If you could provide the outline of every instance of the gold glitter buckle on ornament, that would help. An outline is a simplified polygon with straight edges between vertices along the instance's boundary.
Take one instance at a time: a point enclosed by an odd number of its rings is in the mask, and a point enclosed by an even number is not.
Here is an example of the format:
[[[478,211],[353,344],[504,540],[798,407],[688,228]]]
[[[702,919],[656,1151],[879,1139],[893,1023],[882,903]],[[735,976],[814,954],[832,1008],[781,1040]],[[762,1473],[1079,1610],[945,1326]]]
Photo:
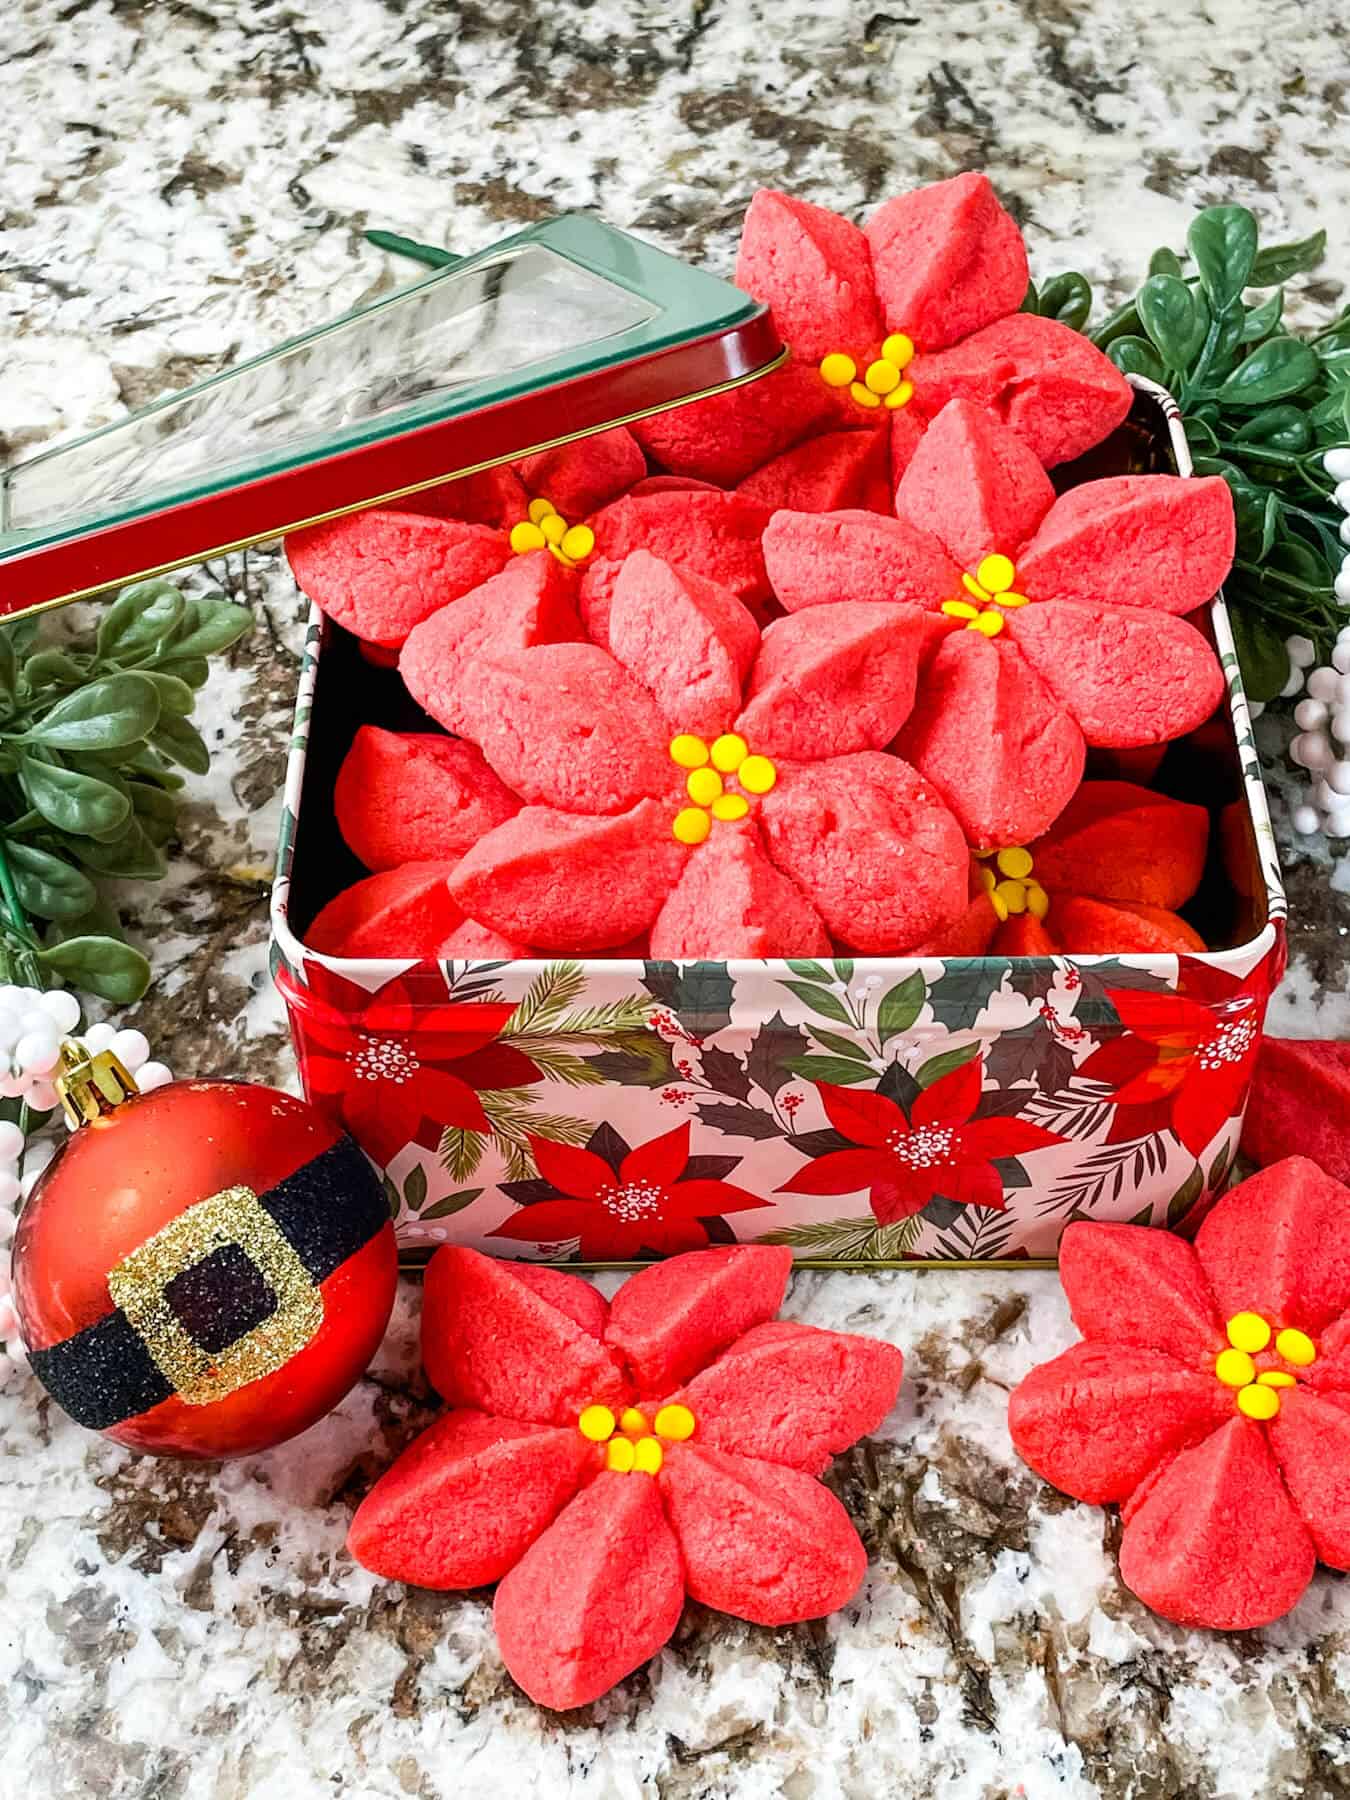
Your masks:
[[[208,1405],[277,1370],[313,1338],[324,1319],[323,1299],[296,1252],[250,1187],[238,1186],[221,1191],[193,1205],[124,1258],[108,1275],[109,1292],[180,1399],[190,1405]],[[166,1291],[170,1283],[215,1253],[233,1246],[242,1252],[276,1300],[275,1308],[260,1323],[218,1350],[207,1349],[192,1336],[174,1310]]]

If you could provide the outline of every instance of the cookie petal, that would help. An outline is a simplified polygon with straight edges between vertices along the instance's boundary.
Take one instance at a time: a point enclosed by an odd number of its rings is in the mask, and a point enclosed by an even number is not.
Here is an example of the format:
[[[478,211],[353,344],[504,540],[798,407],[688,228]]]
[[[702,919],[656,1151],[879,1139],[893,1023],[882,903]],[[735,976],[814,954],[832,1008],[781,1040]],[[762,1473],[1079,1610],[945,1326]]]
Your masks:
[[[379,644],[399,646],[419,622],[499,572],[512,555],[503,533],[483,525],[373,507],[290,535],[284,542],[288,561],[300,589],[327,615],[359,637]]]
[[[1270,1445],[1292,1500],[1312,1538],[1319,1561],[1342,1571],[1350,1567],[1350,1414],[1342,1396],[1318,1394],[1301,1385],[1281,1392],[1280,1412],[1267,1424]]]
[[[447,730],[461,736],[469,723],[461,692],[472,683],[475,666],[487,656],[557,642],[575,641],[584,636],[573,603],[576,581],[549,553],[541,551],[511,557],[503,570],[449,606],[444,606],[411,631],[399,657],[399,671],[413,698]]]
[[[611,1305],[606,1341],[624,1356],[641,1393],[648,1395],[667,1395],[750,1329],[773,1318],[781,1305],[793,1259],[791,1249],[756,1245],[739,1245],[692,1252],[640,1271],[622,1284]]]
[[[1218,1201],[1195,1237],[1197,1252],[1224,1319],[1244,1310],[1256,1311],[1278,1329],[1290,1325],[1313,1335],[1350,1308],[1350,1191],[1303,1156],[1291,1156],[1257,1173]]]
[[[519,801],[490,769],[475,746],[437,734],[392,732],[370,725],[360,727],[337,776],[333,805],[345,843],[367,868],[379,872],[419,858],[454,861],[483,834],[519,811]]]
[[[959,824],[928,784],[900,758],[872,751],[812,764],[780,767],[778,784],[762,801],[761,818],[770,857],[809,896],[834,937],[867,955],[905,951],[956,921],[967,904],[967,849]],[[905,845],[904,855],[896,856],[897,843]]]
[[[452,860],[411,862],[373,875],[342,891],[324,907],[303,934],[303,942],[312,950],[335,957],[394,958],[435,957],[446,938],[462,923],[462,911],[450,896],[447,884],[458,864]]]
[[[1232,493],[1221,476],[1193,479],[1157,474],[1117,477],[1084,483],[1058,499],[1017,561],[1018,587],[1038,600],[1065,600],[1151,608],[1182,615],[1211,600],[1230,571],[1236,542]]]
[[[1131,1509],[1120,1547],[1120,1572],[1125,1584],[1152,1610],[1180,1624],[1220,1630],[1250,1629],[1270,1622],[1294,1607],[1309,1583],[1317,1561],[1314,1546],[1283,1485],[1261,1428],[1238,1415],[1199,1443],[1181,1451],[1159,1475],[1140,1504]]]
[[[485,837],[456,865],[451,893],[463,911],[511,939],[570,954],[622,945],[647,930],[679,876],[688,852],[671,834],[672,806],[646,799],[624,814],[590,817],[530,806]]]
[[[920,351],[938,351],[1021,307],[1030,275],[1021,233],[983,174],[971,172],[928,185],[883,203],[870,218],[864,231],[872,252],[875,285],[888,330],[905,332]]]
[[[1036,876],[1049,891],[1174,910],[1192,897],[1203,875],[1208,843],[1209,821],[1207,810],[1123,781],[1085,781],[1047,832],[1032,845]]]
[[[669,730],[713,738],[725,731],[739,710],[742,684],[760,646],[760,630],[746,607],[729,591],[687,567],[672,565],[643,549],[627,556],[611,589],[607,636],[612,655],[651,693]]]
[[[822,1472],[832,1458],[878,1427],[894,1406],[903,1371],[901,1351],[875,1338],[823,1330],[786,1321],[775,1321],[751,1329],[673,1398],[694,1412],[697,1444],[779,1463],[814,1474]]]
[[[616,1358],[577,1318],[581,1303],[559,1305],[556,1284],[548,1290],[519,1276],[512,1265],[460,1246],[445,1246],[434,1254],[426,1269],[422,1321],[422,1359],[432,1385],[447,1401],[511,1419],[571,1426],[585,1407],[593,1403],[623,1404],[630,1393]]]
[[[763,549],[768,576],[777,597],[788,613],[836,602],[842,598],[892,605],[900,602],[930,610],[961,591],[961,569],[935,537],[906,517],[892,518],[857,509],[825,514],[783,510],[774,513],[763,535]]]
[[[766,628],[736,729],[758,754],[807,761],[883,748],[893,740],[913,706],[920,656],[928,636],[924,617],[908,606],[841,600],[830,606],[816,606],[772,623]]]
[[[1081,730],[1011,643],[990,641],[977,632],[957,629],[944,640],[923,671],[916,705],[898,740],[898,749],[930,780],[959,820],[971,845],[983,849],[1026,843],[1045,831],[1072,796],[1082,775],[1086,752]]]
[[[709,840],[692,852],[652,927],[650,953],[659,960],[751,958],[830,955],[830,937],[810,901],[763,853],[756,831],[715,824]]]
[[[847,416],[838,391],[830,388],[810,361],[792,359],[778,369],[747,384],[635,423],[633,433],[652,458],[673,473],[702,479],[722,487],[731,487],[805,438],[835,427]]]
[[[687,1443],[670,1448],[658,1479],[684,1565],[689,1596],[726,1614],[770,1627],[827,1615],[850,1601],[866,1573],[867,1555],[845,1510],[828,1488],[797,1470]]]
[[[1009,1407],[1009,1430],[1018,1453],[1044,1479],[1075,1498],[1099,1504],[1126,1499],[1169,1454],[1205,1439],[1233,1415],[1232,1389],[1154,1349],[1084,1342],[1032,1370],[1013,1392]]]
[[[955,399],[934,418],[900,479],[895,498],[896,512],[937,537],[956,562],[973,574],[983,556],[996,551],[1015,559],[1018,547],[1031,536],[1054,503],[1054,490],[1034,453],[984,408],[965,399]]]
[[[560,1711],[590,1703],[656,1654],[673,1634],[683,1608],[684,1584],[680,1552],[661,1504],[656,1483],[644,1474],[603,1472],[572,1501],[501,1582],[494,1603],[494,1624],[503,1661],[515,1681],[534,1702]]]
[[[931,418],[953,399],[962,398],[989,410],[1027,445],[1047,468],[1076,457],[1100,442],[1127,417],[1133,392],[1117,369],[1086,337],[1057,321],[1018,312],[985,327],[943,352],[915,357],[909,371],[916,388],[914,404]]]
[[[855,508],[889,516],[892,496],[891,447],[888,433],[881,429],[845,429],[811,438],[757,469],[737,486],[737,494],[775,511],[782,509],[823,513]]]
[[[498,1581],[509,1571],[599,1465],[597,1448],[572,1427],[553,1429],[458,1408],[444,1415],[410,1444],[359,1505],[348,1533],[348,1548],[358,1564],[384,1578],[436,1590],[471,1588]]]
[[[774,190],[757,190],[745,215],[735,274],[737,286],[772,308],[778,329],[797,357],[813,363],[833,351],[849,352],[857,361],[870,354],[883,335],[874,286],[872,257],[867,238],[855,225],[834,212]]]
[[[1196,728],[1210,716],[1224,695],[1224,680],[1216,655],[1203,636],[1183,618],[1129,607],[1087,606],[1077,602],[1057,601],[1026,606],[1008,618],[1006,632],[1061,705],[1075,718],[1089,744],[1123,748],[1173,740]]]
[[[1175,1236],[1152,1228],[1108,1223],[1075,1222],[1066,1229],[1060,1243],[1060,1278],[1076,1325],[1086,1339],[1155,1349],[1180,1362],[1203,1369],[1227,1344],[1210,1287],[1194,1247]]]
[[[771,597],[760,541],[769,516],[767,508],[737,494],[704,489],[685,489],[625,496],[596,514],[593,520],[598,556],[611,563],[620,562],[635,549],[647,549],[671,563],[690,565],[706,578],[726,587],[752,608]]]
[[[508,787],[528,802],[579,813],[618,813],[669,789],[673,772],[668,753],[668,731],[650,694],[606,652],[591,644],[555,644],[497,654],[479,664],[461,688],[460,701],[466,716],[466,733]]]
[[[1115,954],[1203,954],[1207,947],[1204,938],[1175,912],[1164,909],[1099,901],[1069,894],[1052,902],[1053,921],[1060,953],[1071,955]]]
[[[559,514],[574,524],[623,493],[646,475],[646,460],[636,439],[626,428],[619,427],[523,459],[514,466],[530,495],[547,498]]]

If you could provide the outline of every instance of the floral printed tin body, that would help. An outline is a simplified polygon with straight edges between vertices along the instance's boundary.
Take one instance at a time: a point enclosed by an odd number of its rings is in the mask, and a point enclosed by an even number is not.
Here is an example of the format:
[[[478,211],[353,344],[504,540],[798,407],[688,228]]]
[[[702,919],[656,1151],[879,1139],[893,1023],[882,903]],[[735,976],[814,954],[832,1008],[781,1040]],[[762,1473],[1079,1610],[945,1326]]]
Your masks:
[[[1195,907],[1206,942],[1228,946],[1192,955],[911,957],[679,963],[613,959],[494,962],[361,961],[317,955],[303,945],[305,925],[353,872],[332,817],[333,779],[357,724],[413,725],[407,694],[362,661],[354,641],[315,615],[305,655],[273,907],[276,975],[287,1001],[306,1094],[341,1118],[381,1168],[405,1251],[453,1240],[506,1256],[591,1264],[640,1260],[731,1240],[785,1243],[814,1263],[991,1262],[1052,1257],[1066,1224],[1083,1217],[1193,1227],[1232,1163],[1267,999],[1282,967],[1285,901],[1226,612],[1216,599],[1209,622],[1229,682],[1227,714],[1169,749],[1157,785],[1211,810],[1211,858]],[[1133,419],[1092,462],[1144,456],[1188,475],[1189,456],[1174,405],[1140,380]]]

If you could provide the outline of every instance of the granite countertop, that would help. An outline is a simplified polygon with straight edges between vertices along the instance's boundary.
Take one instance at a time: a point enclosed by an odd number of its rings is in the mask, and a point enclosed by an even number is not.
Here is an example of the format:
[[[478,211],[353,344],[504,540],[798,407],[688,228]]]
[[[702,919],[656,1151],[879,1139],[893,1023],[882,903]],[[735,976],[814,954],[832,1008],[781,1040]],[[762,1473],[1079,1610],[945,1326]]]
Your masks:
[[[0,1800],[224,1800],[358,1796],[858,1797],[1334,1795],[1350,1791],[1350,1586],[1321,1571],[1294,1616],[1265,1631],[1224,1638],[1167,1627],[1134,1603],[1114,1575],[1115,1517],[1051,1493],[1012,1456],[1003,1420],[1009,1386],[1073,1337],[1053,1274],[799,1275],[788,1299],[792,1317],[889,1335],[908,1352],[902,1403],[883,1433],[841,1460],[831,1477],[873,1553],[866,1587],[848,1610],[821,1625],[764,1631],[691,1607],[667,1652],[606,1699],[576,1715],[544,1715],[522,1699],[494,1654],[487,1598],[406,1592],[354,1570],[342,1547],[353,1498],[431,1410],[413,1355],[417,1291],[408,1285],[376,1367],[334,1415],[293,1445],[219,1469],[141,1460],[68,1425],[21,1379],[0,1393]],[[1077,266],[1109,289],[1139,276],[1155,243],[1180,240],[1192,208],[1226,198],[1254,205],[1273,235],[1299,236],[1348,214],[1346,22],[1295,0],[1163,8],[1142,0],[977,0],[926,8],[692,0],[673,6],[551,0],[19,0],[0,47],[0,448],[12,452],[107,419],[387,288],[402,273],[361,241],[366,222],[465,249],[564,207],[591,207],[673,251],[729,271],[739,213],[756,185],[778,184],[857,213],[894,191],[971,166],[987,169],[1024,224],[1036,273]],[[157,984],[136,1019],[175,1070],[294,1081],[281,1009],[266,976],[266,896],[304,609],[275,552],[253,550],[210,569],[208,578],[255,607],[260,629],[228,658],[203,709],[215,766],[190,788],[181,852],[166,883],[125,894],[133,925],[154,948]],[[1294,963],[1272,1020],[1283,1033],[1345,1032],[1347,883],[1324,851],[1290,861]],[[1347,269],[1342,240],[1313,299],[1332,300]]]

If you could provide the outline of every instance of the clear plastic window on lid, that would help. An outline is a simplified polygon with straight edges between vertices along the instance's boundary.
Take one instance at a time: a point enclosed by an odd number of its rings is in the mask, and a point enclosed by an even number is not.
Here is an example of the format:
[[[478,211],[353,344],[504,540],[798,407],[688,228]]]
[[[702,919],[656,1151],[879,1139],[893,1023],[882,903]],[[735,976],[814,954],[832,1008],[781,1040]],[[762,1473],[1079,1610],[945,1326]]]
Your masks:
[[[546,221],[108,427],[15,464],[0,474],[0,614],[15,616],[217,554],[701,397],[767,372],[784,354],[765,310],[735,288],[585,216]]]

